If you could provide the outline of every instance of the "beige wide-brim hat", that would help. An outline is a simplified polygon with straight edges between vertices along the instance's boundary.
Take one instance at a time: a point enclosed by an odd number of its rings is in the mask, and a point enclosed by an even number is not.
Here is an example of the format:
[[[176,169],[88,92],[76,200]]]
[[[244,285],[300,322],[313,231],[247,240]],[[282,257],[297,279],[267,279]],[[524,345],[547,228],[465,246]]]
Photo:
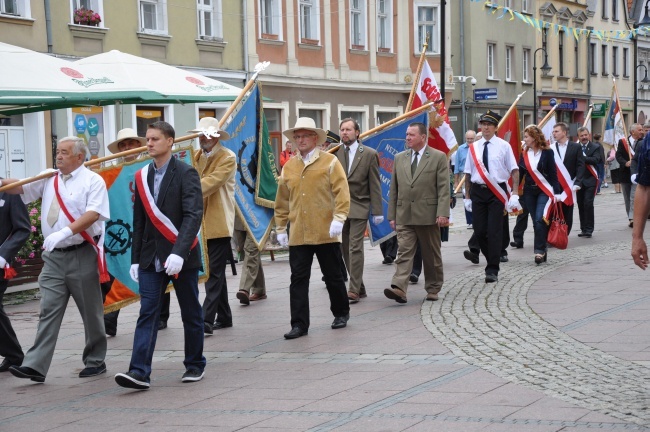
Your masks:
[[[199,122],[197,128],[187,131],[190,133],[203,133],[206,137],[218,138],[223,141],[230,139],[230,135],[226,132],[219,129],[219,122],[216,118],[212,117],[203,117]]]
[[[299,117],[296,122],[295,127],[284,131],[283,133],[289,140],[293,142],[293,135],[296,130],[302,129],[311,131],[315,132],[318,136],[318,143],[319,145],[325,142],[327,138],[327,131],[322,129],[316,128],[315,122],[312,118],[304,117]]]
[[[111,153],[115,154],[120,152],[118,145],[121,141],[128,139],[134,139],[140,142],[140,146],[146,145],[146,139],[138,136],[136,131],[130,128],[126,128],[119,131],[117,135],[117,139],[111,143],[107,147]]]

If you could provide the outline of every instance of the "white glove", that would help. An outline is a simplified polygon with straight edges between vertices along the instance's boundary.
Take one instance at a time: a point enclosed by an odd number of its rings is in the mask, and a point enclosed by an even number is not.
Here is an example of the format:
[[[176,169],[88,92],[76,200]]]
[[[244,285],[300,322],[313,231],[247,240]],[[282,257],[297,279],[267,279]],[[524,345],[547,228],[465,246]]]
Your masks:
[[[517,195],[511,195],[510,197],[507,205],[510,211],[517,211],[522,208],[521,207],[519,203],[519,196]]]
[[[329,234],[331,238],[337,237],[337,236],[341,235],[344,223],[334,220],[333,220],[330,225]]]
[[[43,247],[45,251],[50,252],[62,241],[73,235],[72,231],[68,226],[62,229],[49,235],[44,241]]]
[[[174,254],[170,254],[167,259],[164,265],[166,269],[166,273],[171,276],[178,274],[182,270],[184,259],[179,256]]]
[[[465,210],[468,212],[472,212],[472,203],[471,199],[469,199],[465,198],[464,200],[463,198]]]
[[[377,225],[381,224],[384,220],[383,214],[378,216],[373,216],[373,224]]]
[[[138,283],[139,281],[139,264],[132,264],[129,271],[131,279],[135,282]]]
[[[573,191],[577,191],[581,189],[581,187],[577,185],[573,185],[572,188]]]
[[[0,257],[0,269],[4,268],[7,263],[5,259],[1,256]],[[0,185],[1,187],[1,182]]]
[[[554,203],[563,202],[563,198],[562,194],[558,194],[554,195]]]
[[[631,183],[633,184],[637,184],[636,177],[637,179],[637,174],[633,174],[632,176],[631,174]]]
[[[276,237],[277,240],[281,247],[287,247],[289,243],[288,235],[285,233],[278,233]]]
[[[52,175],[58,172],[58,170],[52,168],[48,168],[40,172],[39,175],[49,174],[53,174]]]

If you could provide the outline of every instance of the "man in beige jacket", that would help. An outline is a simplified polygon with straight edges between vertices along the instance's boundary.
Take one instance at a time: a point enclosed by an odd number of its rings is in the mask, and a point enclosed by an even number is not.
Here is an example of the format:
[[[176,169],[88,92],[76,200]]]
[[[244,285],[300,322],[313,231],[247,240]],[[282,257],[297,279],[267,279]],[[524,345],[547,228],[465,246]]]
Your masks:
[[[441,152],[427,146],[427,129],[424,124],[415,122],[407,127],[406,144],[409,149],[396,155],[390,186],[388,217],[391,227],[397,231],[398,253],[395,261],[396,269],[389,288],[384,291],[386,297],[400,303],[407,303],[406,293],[417,243],[421,245],[425,279],[426,299],[432,301],[438,300],[438,296],[443,284],[443,268],[441,250],[440,227],[447,226],[450,210],[450,193],[449,170],[446,156]]]
[[[209,277],[205,284],[206,297],[203,304],[204,322],[204,334],[213,334],[213,329],[232,327],[232,315],[228,300],[228,293],[225,272],[226,260],[231,254],[230,243],[234,228],[235,210],[234,189],[237,164],[235,154],[220,144],[220,140],[227,140],[230,136],[224,131],[219,129],[219,123],[214,117],[203,117],[197,128],[188,132],[201,134],[199,138],[201,148],[195,156],[195,165],[200,177],[204,204],[203,221],[203,231],[207,244],[209,260]]]
[[[357,303],[360,299],[367,296],[365,286],[363,282],[364,255],[364,236],[369,218],[372,214],[374,224],[378,224],[384,221],[379,173],[379,159],[376,151],[363,145],[358,141],[360,130],[358,123],[353,118],[346,118],[341,121],[339,129],[342,144],[335,154],[343,166],[346,172],[350,195],[350,211],[343,228],[342,249],[344,261],[350,275],[348,294],[350,303]]]
[[[284,166],[280,177],[275,206],[275,216],[277,239],[282,246],[289,245],[289,258],[291,270],[290,297],[291,319],[292,330],[283,336],[287,339],[294,339],[307,334],[310,325],[309,312],[309,282],[314,253],[317,258],[324,276],[331,303],[331,310],[335,318],[331,326],[335,329],[346,327],[349,316],[349,306],[345,286],[337,258],[340,254],[340,236],[350,208],[350,198],[346,175],[341,164],[335,156],[321,151],[317,146],[326,140],[326,131],[315,127],[315,122],[309,118],[299,118],[294,128],[284,131],[284,135],[293,142],[299,151],[299,156],[290,159]],[[290,221],[291,230],[289,238],[286,229]]]

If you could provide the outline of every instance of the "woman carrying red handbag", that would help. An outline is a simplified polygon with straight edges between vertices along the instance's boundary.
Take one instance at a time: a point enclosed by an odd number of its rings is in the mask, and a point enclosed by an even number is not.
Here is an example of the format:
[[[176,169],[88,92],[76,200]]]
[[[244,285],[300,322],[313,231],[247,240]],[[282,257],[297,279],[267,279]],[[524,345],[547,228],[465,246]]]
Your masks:
[[[523,196],[526,207],[529,211],[534,225],[534,243],[535,263],[540,264],[547,260],[547,238],[552,204],[563,199],[561,186],[558,181],[554,153],[549,147],[540,128],[535,125],[528,125],[524,131],[524,141],[525,145],[519,163],[520,175],[524,180]]]

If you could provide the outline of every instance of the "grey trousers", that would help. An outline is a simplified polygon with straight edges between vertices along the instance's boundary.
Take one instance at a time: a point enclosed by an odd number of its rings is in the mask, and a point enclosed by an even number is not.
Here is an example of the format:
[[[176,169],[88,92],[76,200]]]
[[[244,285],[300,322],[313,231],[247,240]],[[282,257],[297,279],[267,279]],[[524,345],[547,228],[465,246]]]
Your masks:
[[[44,267],[39,277],[39,285],[41,294],[39,322],[34,344],[26,353],[22,366],[29,367],[46,376],[50,367],[62,321],[70,296],[74,299],[82,319],[85,332],[85,345],[82,356],[85,367],[96,367],[104,362],[107,348],[101,287],[100,289],[97,255],[89,243],[78,249],[66,252],[59,251],[43,252]]]
[[[265,277],[263,271],[260,252],[250,235],[246,234],[243,247],[245,254],[243,265],[242,274],[240,279],[239,290],[254,294],[263,295],[266,293]]]
[[[364,259],[364,236],[368,221],[365,219],[347,219],[344,224],[342,232],[342,248],[343,256],[349,275],[349,291],[358,294],[365,294],[366,290],[363,281]]]
[[[634,200],[636,189],[637,184],[625,183],[621,183],[621,189],[625,204],[626,212],[629,220],[633,220],[634,208]]]

